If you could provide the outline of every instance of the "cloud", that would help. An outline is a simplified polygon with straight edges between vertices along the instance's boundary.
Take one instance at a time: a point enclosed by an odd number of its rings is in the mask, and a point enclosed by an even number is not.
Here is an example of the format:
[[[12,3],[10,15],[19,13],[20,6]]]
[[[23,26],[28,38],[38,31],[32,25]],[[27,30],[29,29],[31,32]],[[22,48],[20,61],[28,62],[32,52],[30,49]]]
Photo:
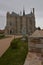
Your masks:
[[[2,24],[0,23],[0,27],[2,25],[2,29],[5,26],[6,20],[5,18],[6,13],[8,10],[9,12],[14,11],[18,13],[20,13],[20,11],[23,11],[23,6],[25,9],[26,10],[26,13],[29,13],[32,10],[33,7],[35,8],[35,17],[36,17],[36,22],[38,22],[37,24],[38,27],[40,25],[42,27],[43,23],[41,22],[39,23],[39,21],[43,21],[43,7],[42,7],[43,6],[43,0],[0,0],[0,15],[2,18],[0,18],[0,22],[2,22],[3,21],[3,23]],[[1,20],[1,19],[3,19]],[[2,24],[3,24],[3,25]]]
[[[0,29],[4,29],[6,25],[6,18],[4,16],[0,16]]]

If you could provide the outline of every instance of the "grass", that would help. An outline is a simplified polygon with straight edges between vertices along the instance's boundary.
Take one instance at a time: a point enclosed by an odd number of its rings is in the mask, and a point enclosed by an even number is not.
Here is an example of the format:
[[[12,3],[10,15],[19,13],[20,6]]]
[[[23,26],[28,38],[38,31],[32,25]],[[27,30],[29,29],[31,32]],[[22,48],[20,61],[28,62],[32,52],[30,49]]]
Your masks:
[[[18,47],[14,49],[12,49],[11,45],[8,49],[3,55],[0,59],[0,65],[23,65],[28,51],[28,46],[27,42],[23,41],[20,39],[15,39],[11,42],[15,41],[13,42],[17,41],[17,43]]]

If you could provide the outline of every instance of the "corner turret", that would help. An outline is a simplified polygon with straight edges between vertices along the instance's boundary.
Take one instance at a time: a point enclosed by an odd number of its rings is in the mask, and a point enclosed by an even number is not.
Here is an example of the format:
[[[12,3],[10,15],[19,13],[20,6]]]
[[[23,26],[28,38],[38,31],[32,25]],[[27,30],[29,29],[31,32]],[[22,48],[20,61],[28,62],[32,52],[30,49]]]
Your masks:
[[[33,7],[33,14],[35,14],[35,11]]]
[[[23,16],[25,16],[25,9],[23,7]]]

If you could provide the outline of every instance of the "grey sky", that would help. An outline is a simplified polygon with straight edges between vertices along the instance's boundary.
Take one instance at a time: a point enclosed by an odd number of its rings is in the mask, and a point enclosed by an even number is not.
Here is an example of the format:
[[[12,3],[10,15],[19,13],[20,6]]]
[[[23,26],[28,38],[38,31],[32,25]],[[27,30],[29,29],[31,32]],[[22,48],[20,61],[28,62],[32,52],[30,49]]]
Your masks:
[[[42,29],[43,27],[43,0],[0,0],[0,29],[3,29],[4,28],[6,24],[6,20],[5,16],[7,11],[11,12],[12,11],[19,13],[21,12],[19,11],[23,11],[23,6],[25,9],[26,13],[32,12],[31,11],[34,6],[35,10],[35,14],[36,20],[36,24],[37,28],[39,25]]]

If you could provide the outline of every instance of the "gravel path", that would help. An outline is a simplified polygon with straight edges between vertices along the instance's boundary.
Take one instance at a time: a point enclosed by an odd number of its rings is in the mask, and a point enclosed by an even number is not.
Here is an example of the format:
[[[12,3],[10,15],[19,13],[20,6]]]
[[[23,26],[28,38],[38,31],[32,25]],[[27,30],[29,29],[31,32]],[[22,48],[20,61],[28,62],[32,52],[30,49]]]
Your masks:
[[[21,35],[14,35],[16,36],[12,35],[9,35],[8,38],[2,39],[0,39],[0,58],[4,53],[9,47],[10,45],[10,42],[15,38],[19,38],[23,36]]]
[[[4,53],[9,47],[10,45],[10,43],[14,37],[15,36],[11,36],[9,37],[4,39],[0,39],[0,58]]]

